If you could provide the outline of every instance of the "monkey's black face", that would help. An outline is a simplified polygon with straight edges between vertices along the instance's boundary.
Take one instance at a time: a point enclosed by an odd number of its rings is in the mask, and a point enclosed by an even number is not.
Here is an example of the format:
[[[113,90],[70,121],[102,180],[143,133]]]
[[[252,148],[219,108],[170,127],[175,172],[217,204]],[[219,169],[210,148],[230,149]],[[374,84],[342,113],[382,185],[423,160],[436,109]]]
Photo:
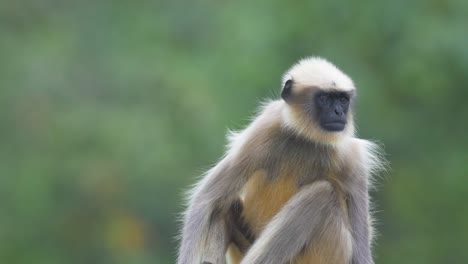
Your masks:
[[[351,94],[346,92],[339,92],[341,91],[332,92],[320,91],[315,95],[316,115],[318,121],[321,128],[327,131],[334,132],[339,132],[344,130],[347,123],[347,115],[351,98]]]

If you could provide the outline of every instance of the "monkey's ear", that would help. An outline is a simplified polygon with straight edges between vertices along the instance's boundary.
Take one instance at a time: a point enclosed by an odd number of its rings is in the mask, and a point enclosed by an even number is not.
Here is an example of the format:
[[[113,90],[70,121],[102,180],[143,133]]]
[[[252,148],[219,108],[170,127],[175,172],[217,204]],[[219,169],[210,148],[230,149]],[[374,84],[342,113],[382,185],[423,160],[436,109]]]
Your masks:
[[[285,100],[292,94],[293,81],[290,79],[285,82],[285,83],[281,93],[281,97]]]

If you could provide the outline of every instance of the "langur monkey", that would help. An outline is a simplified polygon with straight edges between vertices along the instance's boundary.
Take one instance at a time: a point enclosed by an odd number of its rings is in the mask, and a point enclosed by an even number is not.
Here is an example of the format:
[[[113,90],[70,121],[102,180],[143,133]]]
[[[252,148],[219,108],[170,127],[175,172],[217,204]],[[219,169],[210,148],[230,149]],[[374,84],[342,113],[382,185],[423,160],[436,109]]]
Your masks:
[[[264,105],[257,117],[242,131],[230,134],[228,150],[220,162],[206,173],[189,194],[188,208],[183,216],[183,226],[178,260],[178,264],[224,264],[227,256],[228,263],[259,264],[307,263],[314,264],[373,264],[371,249],[372,233],[369,194],[370,177],[382,164],[374,143],[354,137],[353,110],[356,93],[353,81],[335,66],[322,58],[312,57],[301,60],[284,75],[282,82],[281,100],[272,101]]]

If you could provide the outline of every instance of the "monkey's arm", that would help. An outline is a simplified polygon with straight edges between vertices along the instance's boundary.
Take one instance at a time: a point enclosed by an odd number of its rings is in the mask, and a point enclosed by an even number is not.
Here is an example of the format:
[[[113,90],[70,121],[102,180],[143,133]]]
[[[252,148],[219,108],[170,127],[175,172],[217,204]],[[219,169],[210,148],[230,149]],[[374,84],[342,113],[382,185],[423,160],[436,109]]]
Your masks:
[[[178,260],[178,264],[198,264],[202,262],[213,263],[213,264],[224,263],[225,258],[225,254],[229,240],[227,226],[224,216],[229,208],[230,205],[245,182],[244,163],[234,160],[229,156],[227,156],[205,176],[201,182],[195,187],[192,193],[188,208],[185,214],[183,231]]]
[[[266,106],[261,113],[246,129],[239,133],[230,135],[230,149],[224,159],[208,172],[192,191],[190,197],[189,206],[185,212],[181,243],[178,259],[178,264],[196,264],[203,262],[216,264],[224,263],[227,245],[231,237],[229,237],[231,231],[225,218],[228,213],[230,207],[237,197],[239,192],[255,168],[261,166],[261,161],[264,156],[268,137],[268,132],[273,127],[279,126],[279,117],[282,106],[282,101],[275,101]]]
[[[374,263],[371,252],[371,228],[369,203],[368,184],[366,179],[359,179],[349,196],[348,201],[348,210],[352,236],[353,238],[353,251],[352,264],[372,264]]]
[[[333,189],[330,183],[326,181],[320,181],[305,187],[291,199],[266,227],[245,257],[241,263],[244,264],[277,264],[289,263],[304,247],[312,238],[318,236],[320,231],[326,228],[330,228],[339,217],[340,211],[337,205],[336,197]]]
[[[350,176],[352,180],[352,184],[348,192],[348,210],[349,218],[353,240],[353,249],[352,264],[374,264],[371,251],[372,233],[372,224],[370,210],[369,183],[371,176],[375,173],[385,169],[385,161],[379,154],[379,146],[371,142],[364,140],[359,140],[356,145],[358,148],[356,166]]]

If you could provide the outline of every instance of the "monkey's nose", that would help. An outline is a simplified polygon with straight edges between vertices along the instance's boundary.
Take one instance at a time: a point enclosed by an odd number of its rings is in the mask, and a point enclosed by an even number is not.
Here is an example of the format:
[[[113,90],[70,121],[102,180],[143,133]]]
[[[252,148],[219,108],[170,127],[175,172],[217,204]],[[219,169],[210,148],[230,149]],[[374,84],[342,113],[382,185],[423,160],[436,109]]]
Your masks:
[[[340,109],[336,108],[334,111],[336,115],[340,116],[343,115],[343,111]]]

